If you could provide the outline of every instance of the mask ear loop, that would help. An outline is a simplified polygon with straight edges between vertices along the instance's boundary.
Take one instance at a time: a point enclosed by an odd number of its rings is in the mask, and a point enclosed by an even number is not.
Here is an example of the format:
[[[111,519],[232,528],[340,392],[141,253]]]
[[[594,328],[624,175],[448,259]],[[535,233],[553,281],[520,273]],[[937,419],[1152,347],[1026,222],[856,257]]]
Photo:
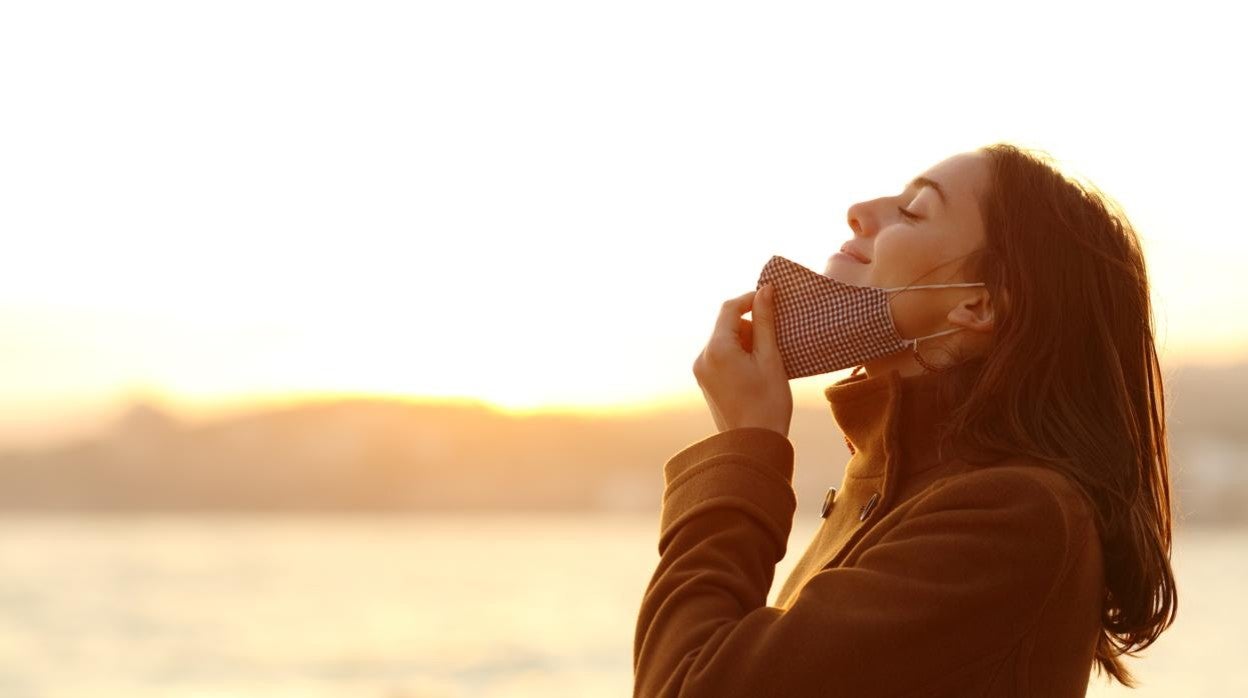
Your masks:
[[[964,287],[987,286],[985,282],[967,282],[965,283],[931,284],[889,288],[883,289],[887,292],[902,291],[907,290],[927,288]],[[919,353],[918,348],[918,344],[922,337],[914,339],[912,346],[912,352],[915,359],[924,369],[934,373],[938,373],[947,370],[953,366],[949,366],[942,368],[938,368],[927,362]],[[931,336],[937,336],[951,333],[958,330],[954,329],[939,333]]]
[[[944,283],[904,286],[900,287],[882,288],[887,292],[896,292],[919,289],[930,288],[974,287],[977,286],[986,286],[986,282],[965,282],[963,283]]]

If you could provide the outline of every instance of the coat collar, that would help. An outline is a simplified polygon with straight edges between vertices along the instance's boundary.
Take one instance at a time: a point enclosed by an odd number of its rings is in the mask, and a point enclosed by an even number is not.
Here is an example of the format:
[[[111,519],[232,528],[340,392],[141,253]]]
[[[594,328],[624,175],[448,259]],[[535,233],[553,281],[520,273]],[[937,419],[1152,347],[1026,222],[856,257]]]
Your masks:
[[[843,432],[852,457],[846,471],[847,478],[881,478],[893,481],[927,470],[939,464],[942,459],[937,447],[938,426],[949,411],[940,401],[939,387],[944,376],[936,372],[904,377],[895,369],[887,373],[868,377],[865,372],[850,376],[827,387],[824,393],[829,402],[835,419]]]

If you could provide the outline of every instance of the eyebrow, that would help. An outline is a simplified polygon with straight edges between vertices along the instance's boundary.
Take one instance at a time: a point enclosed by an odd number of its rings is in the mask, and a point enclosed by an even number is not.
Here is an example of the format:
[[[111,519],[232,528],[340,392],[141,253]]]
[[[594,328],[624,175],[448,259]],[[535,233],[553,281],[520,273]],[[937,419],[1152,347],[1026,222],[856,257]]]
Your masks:
[[[907,188],[916,187],[920,188],[928,186],[934,189],[937,193],[941,201],[943,206],[948,207],[948,200],[944,190],[939,183],[929,178],[922,176],[918,176],[911,181]]]

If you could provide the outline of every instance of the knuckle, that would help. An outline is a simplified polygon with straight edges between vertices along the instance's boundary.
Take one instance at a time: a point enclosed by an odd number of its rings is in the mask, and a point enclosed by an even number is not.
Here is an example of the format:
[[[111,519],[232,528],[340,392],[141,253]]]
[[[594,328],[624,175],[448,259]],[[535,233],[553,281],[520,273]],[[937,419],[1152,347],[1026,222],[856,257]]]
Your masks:
[[[705,363],[710,366],[714,366],[722,360],[724,353],[724,347],[718,343],[711,343],[706,348],[703,359]]]

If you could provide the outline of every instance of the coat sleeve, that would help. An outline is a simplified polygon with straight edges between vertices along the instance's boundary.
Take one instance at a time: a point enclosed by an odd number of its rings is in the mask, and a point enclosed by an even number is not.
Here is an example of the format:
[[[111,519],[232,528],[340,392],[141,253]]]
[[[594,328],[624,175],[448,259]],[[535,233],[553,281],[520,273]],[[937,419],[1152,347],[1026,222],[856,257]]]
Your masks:
[[[1077,517],[1047,479],[1027,474],[1028,468],[987,469],[938,483],[919,499],[906,502],[910,510],[849,565],[820,571],[801,589],[788,610],[765,605],[777,562],[783,557],[796,503],[791,484],[793,451],[787,437],[759,427],[721,431],[686,448],[667,461],[660,525],[659,563],[642,598],[634,641],[634,697],[737,698],[892,695],[930,688],[1002,659],[1036,621],[1088,532],[1086,517]]]

